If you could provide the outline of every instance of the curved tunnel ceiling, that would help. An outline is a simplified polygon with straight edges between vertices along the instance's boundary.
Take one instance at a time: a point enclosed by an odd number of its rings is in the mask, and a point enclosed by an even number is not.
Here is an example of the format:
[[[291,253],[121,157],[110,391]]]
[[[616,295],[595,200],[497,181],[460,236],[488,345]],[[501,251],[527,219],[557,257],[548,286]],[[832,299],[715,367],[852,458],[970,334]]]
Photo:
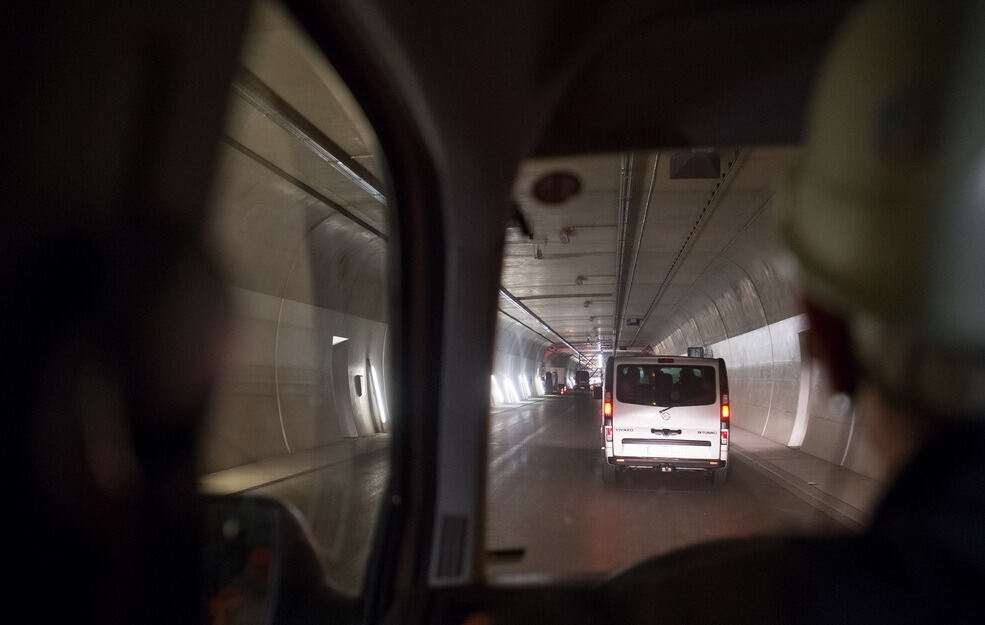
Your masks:
[[[618,335],[620,347],[637,349],[656,345],[689,323],[701,326],[694,334],[709,343],[795,314],[789,285],[775,274],[776,247],[767,215],[776,180],[796,156],[795,147],[716,148],[718,177],[688,178],[676,151],[529,159],[522,165],[513,193],[534,234],[532,241],[517,227],[507,231],[499,306],[501,322],[526,328],[534,342],[594,356],[600,347],[611,349]],[[232,93],[216,197],[221,201],[214,229],[239,287],[382,320],[386,286],[349,292],[311,286],[378,282],[385,265],[385,197],[373,194],[383,176],[371,128],[321,56],[278,10],[261,3],[248,36],[247,53]],[[551,172],[568,172],[580,180],[580,192],[560,204],[544,204],[531,191],[538,179]],[[313,145],[256,102],[266,97],[285,106],[290,121],[316,137]],[[343,168],[331,166],[319,151],[322,143],[358,174],[356,182]],[[341,280],[324,273],[341,272],[359,279]],[[701,162],[707,151],[688,152]]]
[[[280,7],[258,2],[246,38],[243,57],[231,91],[214,193],[212,232],[233,286],[378,321],[386,320],[386,205],[371,192],[383,175],[373,130],[333,70]],[[340,161],[333,163],[328,152]]]
[[[386,312],[384,275],[387,229],[382,164],[372,129],[355,100],[323,57],[279,6],[259,1],[247,33],[241,65],[233,82],[214,196],[214,236],[228,267],[234,286],[382,321]],[[534,343],[564,344],[564,339],[507,292],[500,291],[500,320],[528,330]]]
[[[569,377],[576,367],[597,368],[596,353],[613,345],[673,354],[701,344],[729,360],[739,424],[783,444],[793,441],[798,400],[798,332],[803,329],[791,284],[783,274],[769,212],[777,181],[797,156],[797,147],[721,147],[538,158],[522,163],[512,193],[533,237],[518,226],[506,230],[493,375],[520,385],[534,383],[547,367]],[[322,364],[314,357],[333,337],[331,331],[313,342],[305,332],[309,305],[332,312],[321,316],[334,323],[344,319],[350,347],[360,341],[382,364],[386,331],[386,208],[373,132],[321,56],[278,9],[259,3],[232,93],[216,185],[212,232],[234,285],[250,293],[257,351],[269,356],[239,370],[251,385],[258,371],[281,371],[285,384],[300,388]],[[845,415],[830,415],[819,398],[809,408],[821,418],[800,437],[806,450],[833,461],[852,464],[865,428]],[[273,404],[250,401],[259,429],[275,436],[257,438],[242,428],[240,404],[227,403],[226,433],[235,431],[242,446],[213,460],[216,466],[279,451]],[[319,418],[307,400],[287,408],[287,429],[280,419],[284,445],[316,444],[349,433],[372,433],[368,421],[319,432],[310,427]],[[533,188],[544,176],[560,172],[577,179],[577,193],[556,203],[545,203],[551,193],[534,194]],[[281,321],[275,300],[279,299],[286,318],[281,363],[276,348]],[[275,448],[255,445],[262,438]]]
[[[618,331],[620,349],[653,347],[688,324],[701,324],[700,332],[690,332],[697,344],[708,344],[793,315],[795,301],[788,282],[775,271],[781,250],[775,241],[769,212],[777,181],[797,155],[797,147],[719,147],[712,150],[692,150],[527,160],[515,183],[514,196],[534,232],[533,241],[508,230],[503,265],[503,285],[576,347],[591,353],[612,347]],[[569,172],[581,180],[581,192],[561,204],[548,204],[536,199],[532,188],[541,177],[555,172]],[[719,175],[692,179],[687,162],[715,163]]]

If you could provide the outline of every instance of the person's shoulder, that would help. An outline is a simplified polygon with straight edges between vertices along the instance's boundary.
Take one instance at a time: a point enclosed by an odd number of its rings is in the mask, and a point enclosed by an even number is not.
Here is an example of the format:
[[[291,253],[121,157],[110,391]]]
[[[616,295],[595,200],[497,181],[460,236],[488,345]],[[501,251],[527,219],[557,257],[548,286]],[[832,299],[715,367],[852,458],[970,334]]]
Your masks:
[[[980,442],[985,434],[985,416],[978,418],[949,422],[943,419],[929,439],[894,479],[877,509],[873,521],[873,530],[877,533],[898,533],[911,526],[934,526],[946,519],[961,518],[967,523],[978,526],[985,521],[985,467],[980,458]]]
[[[859,537],[847,535],[816,538],[792,536],[770,536],[719,540],[691,546],[646,561],[614,575],[602,587],[607,604],[624,610],[625,622],[696,623],[796,623],[799,608],[803,603],[803,587],[811,575],[824,570],[821,576],[838,576],[842,571],[828,566],[840,557],[843,566]],[[819,564],[816,554],[825,561],[815,572],[809,569]]]
[[[651,558],[613,575],[612,579],[632,580],[642,583],[653,583],[668,577],[678,578],[686,574],[700,575],[710,573],[727,571],[747,574],[754,571],[783,570],[785,574],[788,569],[798,567],[806,556],[823,553],[832,556],[844,553],[851,553],[859,548],[859,543],[868,540],[865,535],[845,533],[821,536],[773,535],[756,537],[720,539],[682,548],[657,557]]]

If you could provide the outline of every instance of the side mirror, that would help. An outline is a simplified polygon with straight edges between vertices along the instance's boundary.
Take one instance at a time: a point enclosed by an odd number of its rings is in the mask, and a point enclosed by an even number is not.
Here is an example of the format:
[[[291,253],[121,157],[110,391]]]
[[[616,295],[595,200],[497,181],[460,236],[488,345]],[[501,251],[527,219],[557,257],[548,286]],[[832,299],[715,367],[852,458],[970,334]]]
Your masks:
[[[201,495],[204,518],[205,573],[207,608],[210,620],[215,625],[233,623],[269,625],[320,621],[350,623],[355,615],[355,601],[332,591],[326,583],[307,523],[297,510],[275,499],[240,495],[223,496]]]

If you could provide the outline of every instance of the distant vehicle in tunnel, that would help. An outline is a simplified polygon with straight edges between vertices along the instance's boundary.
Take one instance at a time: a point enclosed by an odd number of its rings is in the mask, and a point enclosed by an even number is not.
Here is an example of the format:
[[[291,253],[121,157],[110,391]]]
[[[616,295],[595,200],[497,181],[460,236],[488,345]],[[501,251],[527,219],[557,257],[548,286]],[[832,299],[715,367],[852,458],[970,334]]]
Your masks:
[[[590,391],[590,372],[586,370],[577,370],[575,373],[575,390],[581,390]]]
[[[730,412],[726,367],[723,359],[658,356],[611,357],[606,364],[602,421],[604,445],[603,480],[613,483],[624,470],[640,468],[674,471],[678,470],[705,471],[716,485],[727,479]]]
[[[544,373],[543,380],[545,393],[552,394],[556,392],[557,386],[557,373],[550,371]]]

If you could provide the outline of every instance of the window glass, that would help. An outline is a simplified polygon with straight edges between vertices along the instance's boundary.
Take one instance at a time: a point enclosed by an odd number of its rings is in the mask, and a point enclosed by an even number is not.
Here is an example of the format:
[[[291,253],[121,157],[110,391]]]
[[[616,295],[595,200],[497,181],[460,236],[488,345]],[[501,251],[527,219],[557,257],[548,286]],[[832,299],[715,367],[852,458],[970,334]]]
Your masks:
[[[513,199],[522,219],[513,219],[505,230],[495,355],[491,369],[486,524],[486,572],[492,579],[510,582],[536,575],[606,576],[650,557],[719,538],[790,532],[826,533],[850,527],[804,498],[803,491],[820,490],[835,501],[849,488],[846,504],[868,510],[874,499],[857,497],[859,483],[878,493],[864,420],[832,397],[820,371],[801,350],[800,334],[806,326],[774,226],[773,209],[779,180],[799,156],[797,146],[714,146],[699,148],[531,158],[522,163],[514,183]],[[658,362],[657,357],[684,358],[691,351],[722,362]],[[801,470],[802,491],[772,478]]]
[[[717,402],[714,368],[706,366],[687,367],[677,366],[631,365],[620,365],[618,369],[616,388],[618,402],[666,407],[707,405]]]
[[[391,375],[387,263],[388,209],[382,181],[387,176],[373,130],[353,97],[322,53],[284,8],[273,2],[256,2],[231,89],[211,209],[211,239],[225,274],[236,326],[224,378],[217,390],[202,438],[199,464],[202,492],[214,494],[247,494],[274,498],[292,506],[309,527],[318,559],[331,588],[355,596],[361,589],[381,495],[387,482],[390,418],[387,395]]]

